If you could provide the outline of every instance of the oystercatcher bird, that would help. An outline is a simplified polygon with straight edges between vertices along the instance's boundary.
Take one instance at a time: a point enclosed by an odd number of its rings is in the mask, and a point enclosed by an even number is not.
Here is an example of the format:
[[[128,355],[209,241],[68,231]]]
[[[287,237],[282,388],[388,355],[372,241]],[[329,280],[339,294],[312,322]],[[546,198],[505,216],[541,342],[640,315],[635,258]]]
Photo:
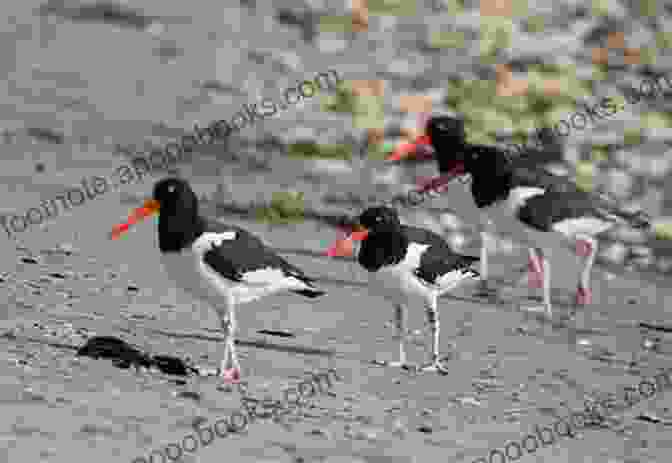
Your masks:
[[[409,368],[406,359],[404,343],[406,328],[406,306],[411,303],[418,303],[424,306],[431,329],[433,338],[431,362],[422,367],[422,371],[435,371],[446,374],[447,370],[441,363],[439,351],[439,316],[437,308],[437,300],[440,295],[455,288],[466,280],[478,278],[478,273],[469,266],[479,258],[456,254],[440,236],[427,230],[401,224],[396,210],[383,206],[367,208],[355,222],[347,225],[349,233],[347,237],[339,239],[327,251],[328,256],[353,256],[353,241],[361,242],[358,258],[359,264],[369,272],[369,286],[372,291],[393,303],[395,310],[396,337],[399,342],[399,361],[387,363],[388,366]]]
[[[466,144],[463,121],[452,117],[440,116],[429,119],[425,136],[419,137],[413,143],[432,146],[433,151],[426,153],[425,158],[437,158],[440,175],[423,185],[425,189],[438,189],[454,178],[471,174],[471,192],[476,205],[482,213],[481,233],[484,240],[481,253],[481,266],[482,278],[487,278],[487,237],[497,224],[513,226],[520,242],[529,246],[530,257],[529,274],[530,287],[543,287],[543,308],[552,317],[550,290],[549,238],[554,241],[559,235],[575,244],[577,254],[586,260],[577,286],[576,305],[591,304],[590,275],[598,247],[595,236],[620,223],[642,229],[651,228],[651,218],[644,211],[626,211],[605,195],[582,191],[569,179],[552,174],[540,166],[532,153],[513,158],[497,147]],[[388,160],[398,160],[415,155],[411,149],[389,155]]]
[[[155,183],[152,197],[132,213],[127,222],[116,227],[111,234],[114,239],[140,219],[158,213],[158,237],[162,263],[167,275],[178,287],[208,304],[215,310],[220,319],[225,336],[225,354],[218,373],[226,382],[238,382],[240,378],[240,366],[235,349],[234,339],[236,331],[236,307],[274,293],[290,291],[311,299],[326,294],[314,286],[315,279],[307,276],[298,268],[290,264],[267,247],[259,238],[239,227],[216,223],[199,216],[197,197],[187,182],[177,178],[167,178]]]

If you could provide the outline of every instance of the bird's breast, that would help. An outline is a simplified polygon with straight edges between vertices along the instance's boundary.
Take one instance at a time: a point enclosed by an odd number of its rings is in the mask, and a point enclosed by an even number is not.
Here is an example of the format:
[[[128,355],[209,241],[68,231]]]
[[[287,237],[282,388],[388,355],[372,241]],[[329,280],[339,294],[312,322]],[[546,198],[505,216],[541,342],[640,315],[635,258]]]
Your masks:
[[[226,291],[229,286],[222,280],[219,284],[220,288],[215,288],[209,277],[205,275],[204,266],[200,255],[196,254],[190,249],[186,249],[179,252],[166,252],[161,255],[161,259],[164,270],[168,278],[174,282],[177,287],[186,292],[199,298],[212,299],[217,299],[221,296],[221,292]]]

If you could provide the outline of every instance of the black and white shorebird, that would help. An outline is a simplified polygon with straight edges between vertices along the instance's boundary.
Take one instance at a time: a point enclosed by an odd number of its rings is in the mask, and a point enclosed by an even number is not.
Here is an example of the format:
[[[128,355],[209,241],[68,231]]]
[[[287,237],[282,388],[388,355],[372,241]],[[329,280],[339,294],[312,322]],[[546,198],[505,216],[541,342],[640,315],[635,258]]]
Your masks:
[[[369,272],[369,287],[372,293],[377,294],[393,303],[395,311],[396,336],[399,342],[399,362],[387,362],[388,366],[408,367],[405,351],[406,313],[408,304],[420,304],[425,307],[433,338],[431,362],[422,367],[422,371],[448,372],[441,362],[439,350],[440,327],[437,300],[440,295],[455,288],[466,280],[478,278],[478,273],[469,266],[479,258],[456,254],[440,236],[427,230],[401,224],[396,210],[383,206],[369,208],[362,213],[354,224],[349,224],[350,232],[347,237],[339,240],[328,249],[327,256],[349,256],[353,254],[353,241],[362,242],[357,256],[359,264]]]
[[[530,287],[543,287],[543,309],[551,316],[549,247],[560,237],[574,243],[578,255],[586,260],[580,276],[576,296],[576,305],[591,304],[590,274],[598,250],[597,235],[617,225],[626,225],[647,230],[651,225],[651,218],[644,211],[626,211],[605,195],[582,191],[577,185],[567,178],[552,174],[541,167],[534,157],[534,152],[513,158],[497,147],[466,144],[463,120],[451,117],[442,116],[429,119],[426,135],[416,140],[418,144],[430,145],[433,149],[427,157],[437,159],[440,175],[425,184],[425,189],[438,189],[455,178],[469,174],[471,178],[471,192],[476,205],[482,213],[481,230],[483,241],[481,256],[481,271],[483,280],[487,278],[487,238],[495,227],[513,227],[518,240],[530,247]],[[414,156],[412,150],[402,154],[394,153],[387,159],[396,160]]]
[[[132,213],[127,223],[115,228],[112,237],[118,236],[135,222],[154,213],[158,213],[158,238],[162,264],[168,277],[181,289],[205,302],[213,308],[219,317],[225,337],[225,352],[218,375],[228,382],[238,382],[240,378],[240,366],[235,349],[236,319],[236,306],[279,292],[288,291],[313,299],[326,293],[314,286],[314,280],[276,254],[257,237],[241,228],[209,221],[199,215],[197,197],[187,182],[177,178],[167,178],[155,183],[152,198]]]

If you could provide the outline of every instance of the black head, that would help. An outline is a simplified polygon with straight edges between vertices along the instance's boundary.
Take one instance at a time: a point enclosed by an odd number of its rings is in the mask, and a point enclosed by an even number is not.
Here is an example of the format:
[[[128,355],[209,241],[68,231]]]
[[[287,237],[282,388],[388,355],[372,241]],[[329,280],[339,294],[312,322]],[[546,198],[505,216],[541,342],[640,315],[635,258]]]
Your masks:
[[[392,208],[384,206],[377,206],[366,209],[359,217],[359,224],[372,232],[394,230],[399,228],[401,224],[396,210]]]
[[[154,186],[152,198],[160,204],[160,216],[171,216],[188,214],[190,216],[198,214],[198,200],[196,195],[186,181],[178,178],[170,177],[157,182]]]
[[[434,116],[428,120],[426,128],[426,133],[430,139],[433,146],[438,153],[443,150],[452,151],[456,147],[460,147],[464,145],[466,140],[466,135],[464,126],[464,122],[462,119],[449,116]]]

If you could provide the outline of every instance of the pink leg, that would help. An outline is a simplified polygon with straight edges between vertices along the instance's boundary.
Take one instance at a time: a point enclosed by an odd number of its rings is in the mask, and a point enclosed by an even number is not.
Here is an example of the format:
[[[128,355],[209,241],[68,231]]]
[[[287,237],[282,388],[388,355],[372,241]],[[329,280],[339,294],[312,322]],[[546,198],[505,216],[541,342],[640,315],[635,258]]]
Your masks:
[[[536,253],[530,252],[528,271],[528,283],[530,288],[534,288],[539,289],[543,287],[543,266],[541,261]]]
[[[589,286],[589,276],[596,249],[593,241],[586,239],[580,239],[576,241],[576,254],[581,257],[587,258],[586,267],[584,270],[581,280],[577,287],[576,300],[575,298],[576,305],[584,306],[592,304],[592,292]]]
[[[577,288],[576,299],[576,304],[581,306],[588,305],[592,304],[592,293],[591,289],[582,287],[580,284]]]
[[[593,252],[593,246],[591,242],[586,240],[576,240],[576,254],[581,257],[590,257]]]
[[[240,369],[233,367],[235,368],[230,368],[222,370],[221,375],[224,382],[228,384],[238,384],[240,381]]]

